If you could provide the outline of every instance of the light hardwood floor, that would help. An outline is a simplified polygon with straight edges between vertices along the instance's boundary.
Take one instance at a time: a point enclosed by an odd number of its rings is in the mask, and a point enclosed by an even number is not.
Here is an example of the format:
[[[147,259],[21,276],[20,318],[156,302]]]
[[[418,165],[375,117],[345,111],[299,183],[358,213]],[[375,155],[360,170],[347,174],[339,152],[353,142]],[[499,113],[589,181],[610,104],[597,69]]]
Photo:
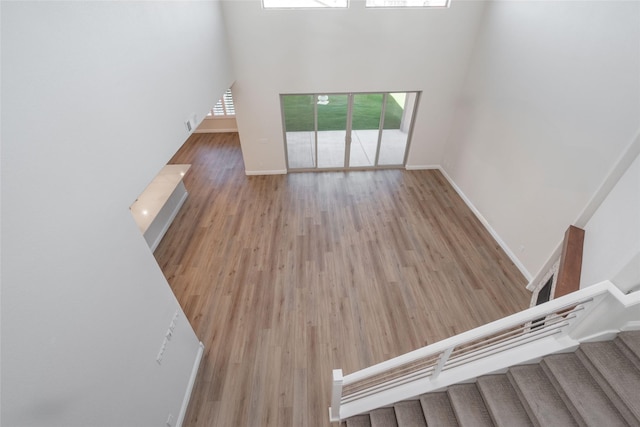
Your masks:
[[[154,254],[205,348],[205,353],[184,426],[294,426],[327,426],[332,368],[342,368],[346,374],[529,307],[529,295],[524,278],[438,171],[382,170],[378,171],[313,173],[246,177],[237,134],[194,134],[170,162],[193,164],[184,181],[190,196]]]

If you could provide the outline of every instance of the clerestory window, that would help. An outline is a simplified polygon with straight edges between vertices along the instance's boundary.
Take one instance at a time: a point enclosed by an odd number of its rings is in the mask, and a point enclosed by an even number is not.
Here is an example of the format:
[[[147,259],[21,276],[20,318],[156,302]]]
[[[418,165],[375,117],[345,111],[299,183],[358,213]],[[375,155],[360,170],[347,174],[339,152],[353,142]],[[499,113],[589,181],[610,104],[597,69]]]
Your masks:
[[[269,8],[282,9],[314,8],[348,8],[348,0],[263,0],[263,7],[269,9]]]
[[[449,7],[449,0],[366,0],[365,7],[376,8],[402,8],[409,7],[418,8],[441,7]]]

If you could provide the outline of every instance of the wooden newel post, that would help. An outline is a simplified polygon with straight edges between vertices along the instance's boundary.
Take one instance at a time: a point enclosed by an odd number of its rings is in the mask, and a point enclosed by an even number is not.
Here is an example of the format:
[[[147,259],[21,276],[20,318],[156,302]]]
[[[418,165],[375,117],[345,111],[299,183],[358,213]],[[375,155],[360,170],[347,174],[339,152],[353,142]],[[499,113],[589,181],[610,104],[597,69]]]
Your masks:
[[[340,421],[340,405],[342,396],[343,382],[343,374],[341,369],[333,369],[333,382],[332,387],[331,406],[329,409],[330,421],[335,422]]]
[[[558,273],[554,295],[555,299],[580,289],[580,282],[585,232],[585,230],[571,225],[567,230],[564,238]]]

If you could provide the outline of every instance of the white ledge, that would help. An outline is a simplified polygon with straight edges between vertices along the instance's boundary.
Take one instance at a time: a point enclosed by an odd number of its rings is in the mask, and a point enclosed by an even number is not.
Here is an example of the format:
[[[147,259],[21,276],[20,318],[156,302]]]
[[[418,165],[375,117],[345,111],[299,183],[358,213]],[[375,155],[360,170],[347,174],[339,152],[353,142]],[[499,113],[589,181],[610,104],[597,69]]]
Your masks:
[[[187,196],[186,190],[182,181],[191,165],[187,164],[174,164],[165,166],[130,207],[132,215],[139,229],[152,250],[156,248]]]

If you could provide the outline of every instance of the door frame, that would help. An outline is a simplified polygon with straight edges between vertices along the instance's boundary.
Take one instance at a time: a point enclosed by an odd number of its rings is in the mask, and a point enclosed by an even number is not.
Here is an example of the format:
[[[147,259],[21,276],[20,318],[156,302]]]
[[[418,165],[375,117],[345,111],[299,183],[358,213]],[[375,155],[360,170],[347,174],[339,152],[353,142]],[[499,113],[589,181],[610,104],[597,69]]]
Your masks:
[[[419,104],[422,91],[392,91],[378,92],[333,92],[311,93],[283,93],[279,95],[283,134],[284,150],[287,173],[294,172],[327,171],[364,170],[393,169],[403,168],[406,166]],[[318,107],[317,100],[319,95],[347,95],[347,115],[345,129],[345,154],[342,167],[318,167]],[[283,97],[292,95],[305,95],[313,97],[314,128],[313,132],[314,140],[314,167],[290,168],[287,135]],[[352,139],[353,111],[353,101],[355,95],[365,95],[367,94],[382,94],[383,97],[379,122],[378,137],[374,164],[366,166],[349,166]],[[379,165],[379,158],[382,140],[384,121],[388,96],[393,93],[411,93],[415,94],[409,129],[403,155],[402,164]]]

